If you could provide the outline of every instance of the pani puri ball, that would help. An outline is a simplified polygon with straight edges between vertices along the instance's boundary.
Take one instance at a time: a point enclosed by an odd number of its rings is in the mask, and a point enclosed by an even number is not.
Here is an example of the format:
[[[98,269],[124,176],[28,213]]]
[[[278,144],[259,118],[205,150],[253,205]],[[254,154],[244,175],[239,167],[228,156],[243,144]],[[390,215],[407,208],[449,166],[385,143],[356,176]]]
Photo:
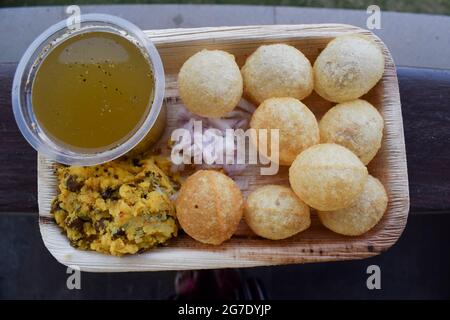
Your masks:
[[[362,162],[366,165],[374,158],[381,146],[384,125],[382,115],[369,102],[359,99],[339,104],[330,109],[322,118],[319,123],[321,143],[335,143],[346,147],[358,156]]]
[[[180,190],[176,203],[176,208],[177,218],[181,226],[186,233],[197,241],[208,244],[218,245],[227,240],[234,234],[242,217],[244,202],[241,191],[233,180],[224,174],[213,170],[200,170],[187,178]]]
[[[244,92],[248,98],[258,105],[268,98],[277,97],[293,97],[301,100],[310,95],[313,89],[313,73],[311,64],[301,51],[292,46],[284,44],[261,45],[255,52],[248,57],[241,71],[244,82]]]
[[[384,57],[382,51],[374,42],[363,36],[351,35],[338,37],[330,42],[317,58],[314,64],[314,89],[320,96],[327,100],[334,102],[343,102],[353,100],[358,98],[370,91],[378,82],[381,78],[384,72]]]
[[[292,188],[296,195],[308,205],[318,210],[327,211],[337,210],[350,206],[352,203],[362,191],[366,181],[368,173],[366,168],[357,156],[345,147],[335,144],[318,144],[307,149],[297,156],[289,170],[289,180]]]
[[[319,143],[319,129],[317,121],[313,113],[309,110],[307,106],[295,98],[288,98],[271,98],[266,100],[256,109],[251,118],[250,127],[257,130],[262,129],[267,129],[270,136],[270,129],[279,129],[279,160],[271,157],[272,160],[277,162],[282,165],[290,165],[299,153],[311,146]],[[268,140],[267,147],[267,154],[262,153],[266,156],[271,156],[272,154],[270,139]]]
[[[244,219],[254,233],[262,237],[273,240],[285,239],[307,229],[311,224],[309,207],[297,197],[293,191],[289,187],[276,185],[266,185],[252,192],[248,197],[245,205],[244,214]]]
[[[240,100],[243,92],[243,80],[238,66],[233,55],[221,50],[202,50],[189,58],[183,65],[180,70],[178,77],[178,83],[180,96],[187,109],[193,113],[203,117],[218,118],[223,116],[233,110]]]
[[[365,233],[374,227],[381,219],[387,209],[388,199],[387,194],[384,187],[379,180],[369,175],[364,186],[363,192],[358,196],[356,201],[349,207],[338,210],[325,212],[319,211],[318,215],[323,225],[334,232],[344,235],[351,236],[357,236]]]

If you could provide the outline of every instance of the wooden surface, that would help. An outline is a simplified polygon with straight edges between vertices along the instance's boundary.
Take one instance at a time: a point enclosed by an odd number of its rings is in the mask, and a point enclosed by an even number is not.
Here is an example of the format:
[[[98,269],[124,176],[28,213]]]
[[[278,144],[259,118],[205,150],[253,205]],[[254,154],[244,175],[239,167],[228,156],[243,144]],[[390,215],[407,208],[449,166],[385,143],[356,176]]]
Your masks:
[[[342,263],[287,266],[272,268],[257,268],[244,271],[248,276],[262,279],[272,298],[287,299],[294,297],[332,299],[338,296],[345,299],[436,299],[449,298],[449,260],[447,255],[443,254],[442,245],[450,242],[448,230],[450,213],[450,133],[448,129],[450,117],[450,71],[398,67],[407,152],[411,202],[411,209],[407,227],[399,242],[385,254],[366,260]],[[4,297],[33,299],[37,297],[54,299],[67,298],[158,299],[169,296],[172,291],[175,272],[106,274],[93,273],[83,274],[83,290],[66,290],[64,284],[67,279],[66,268],[51,257],[42,242],[37,227],[36,174],[36,153],[28,145],[17,130],[10,107],[10,86],[16,64],[0,64],[0,178],[0,230],[5,237],[0,243],[0,261],[7,262],[1,264],[0,273],[4,275],[2,285]],[[363,284],[366,266],[370,264],[380,265],[387,272],[383,272],[383,290],[367,290]],[[425,279],[421,275],[434,275]]]
[[[17,126],[13,115],[11,103],[11,94],[12,80],[15,72],[16,64],[0,64],[0,212],[37,212],[37,178],[35,165],[37,152],[25,141]]]
[[[450,122],[450,71],[407,68],[398,68],[408,163],[411,203],[411,213],[450,212],[450,132],[447,127]],[[10,97],[11,84],[16,64],[0,64],[0,130],[1,134],[0,143],[1,148],[0,157],[0,214],[7,212],[37,213],[36,172],[36,154],[21,136],[18,130],[12,115]]]
[[[450,71],[400,67],[397,69],[400,89],[409,177],[410,199],[410,214],[433,212],[450,212],[450,130],[448,129],[450,121]],[[17,127],[12,113],[10,91],[16,64],[3,62],[0,66],[0,206],[0,214],[8,212],[37,213],[37,173],[36,169],[37,153],[29,146],[20,133]]]
[[[410,186],[411,204],[411,211],[419,213],[434,212],[450,212],[450,70],[443,70],[400,68],[399,73],[400,89],[403,115]]]
[[[365,98],[377,107],[385,119],[385,127],[382,148],[369,167],[370,173],[380,179],[386,188],[389,200],[387,211],[379,224],[369,232],[360,237],[344,237],[325,229],[313,213],[312,226],[306,231],[282,241],[273,241],[256,237],[243,221],[232,239],[217,247],[201,244],[184,234],[169,242],[167,247],[155,249],[140,255],[117,258],[93,252],[80,251],[71,247],[49,212],[51,200],[56,194],[56,178],[54,174],[54,162],[38,156],[38,197],[41,233],[46,246],[56,259],[66,265],[74,264],[86,271],[141,271],[241,267],[295,263],[347,260],[368,257],[386,250],[396,242],[405,227],[409,209],[409,195],[402,118],[395,66],[389,53],[382,42],[371,33],[355,27],[340,25],[309,25],[305,26],[291,26],[197,29],[178,32],[174,34],[172,30],[161,30],[156,34],[150,34],[159,50],[166,70],[166,105],[168,112],[166,136],[161,139],[164,145],[173,129],[177,129],[177,112],[181,105],[176,84],[176,76],[183,62],[195,52],[204,48],[221,48],[234,54],[238,63],[242,65],[246,58],[260,45],[266,43],[287,42],[301,49],[312,62],[330,40],[339,34],[362,33],[373,38],[383,50],[386,62],[385,72],[381,81]],[[284,166],[276,176],[260,176],[260,166],[248,166],[244,172],[233,177],[245,195],[260,186],[271,183],[288,185],[288,168]],[[304,101],[319,118],[332,104],[313,94]]]

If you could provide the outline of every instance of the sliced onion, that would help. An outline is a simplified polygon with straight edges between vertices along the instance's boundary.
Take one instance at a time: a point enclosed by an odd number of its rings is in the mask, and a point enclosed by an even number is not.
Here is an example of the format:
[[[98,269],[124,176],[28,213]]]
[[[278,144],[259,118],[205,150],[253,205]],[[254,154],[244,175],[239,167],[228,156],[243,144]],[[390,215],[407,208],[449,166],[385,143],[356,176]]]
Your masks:
[[[241,129],[245,130],[248,128],[251,116],[256,107],[245,99],[241,99],[237,107],[225,116],[221,118],[207,118],[196,115],[188,111],[184,106],[179,109],[177,116],[177,120],[179,127],[188,130],[192,138],[189,145],[177,146],[189,148],[191,156],[198,155],[203,149],[203,163],[195,166],[200,169],[223,169],[227,174],[232,175],[239,174],[245,170],[247,164],[237,164],[235,154],[234,164],[217,164],[217,155],[212,154],[215,148],[213,134],[209,139],[203,140],[201,147],[194,138],[195,133],[194,126],[195,121],[201,121],[202,125],[203,137],[205,137],[204,132],[209,129],[217,129],[216,135],[223,139],[222,148],[216,151],[225,158],[225,152],[227,147],[232,147],[236,154],[236,140],[232,146],[228,145],[224,138],[227,129]],[[174,171],[181,171],[185,169],[185,164],[177,165],[173,164],[171,170]],[[205,159],[210,161],[214,160],[214,164],[209,164],[205,163]],[[196,139],[201,141],[202,139]]]

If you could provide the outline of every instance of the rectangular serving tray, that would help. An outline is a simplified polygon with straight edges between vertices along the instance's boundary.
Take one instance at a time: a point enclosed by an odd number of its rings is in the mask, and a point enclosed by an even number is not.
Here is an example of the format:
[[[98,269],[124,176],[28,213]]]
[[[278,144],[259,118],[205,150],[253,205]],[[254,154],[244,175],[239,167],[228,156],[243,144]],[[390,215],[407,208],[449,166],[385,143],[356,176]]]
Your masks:
[[[82,271],[103,272],[148,271],[219,268],[231,268],[358,259],[373,256],[390,248],[400,236],[406,224],[409,210],[409,191],[402,116],[396,68],[390,53],[382,41],[371,32],[354,26],[338,24],[312,24],[308,25],[287,25],[172,29],[145,31],[157,47],[162,58],[166,74],[166,92],[165,103],[168,113],[167,127],[163,142],[167,140],[176,123],[175,114],[181,104],[176,83],[176,76],[183,62],[194,53],[204,48],[225,50],[235,55],[238,65],[242,66],[246,58],[260,45],[281,42],[290,44],[300,49],[312,62],[331,39],[342,34],[365,34],[380,45],[385,56],[385,72],[381,81],[364,98],[371,102],[383,115],[385,124],[382,148],[368,167],[371,174],[380,179],[386,188],[389,199],[388,209],[379,224],[366,234],[356,237],[341,236],[325,229],[312,211],[312,225],[308,230],[285,240],[275,241],[259,238],[242,222],[232,239],[219,246],[210,246],[199,243],[182,233],[179,237],[170,241],[168,245],[139,255],[116,257],[73,248],[54,221],[49,211],[51,201],[56,194],[56,178],[54,174],[54,162],[38,154],[38,195],[40,231],[45,245],[53,256],[62,264],[79,267]],[[240,175],[235,177],[244,194],[260,186],[271,183],[288,185],[288,167],[281,167],[278,176],[260,176],[258,166],[250,166]],[[313,94],[304,101],[319,119],[332,104]]]

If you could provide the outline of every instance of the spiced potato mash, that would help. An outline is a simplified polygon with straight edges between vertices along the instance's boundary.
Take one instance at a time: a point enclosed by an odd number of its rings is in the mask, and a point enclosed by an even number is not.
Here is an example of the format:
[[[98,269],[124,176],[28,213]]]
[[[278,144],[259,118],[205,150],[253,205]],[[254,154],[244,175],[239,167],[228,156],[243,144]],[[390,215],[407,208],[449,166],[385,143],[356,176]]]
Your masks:
[[[168,160],[161,157],[141,158],[122,159],[91,167],[58,166],[56,170],[58,181],[58,195],[53,201],[51,210],[57,223],[62,229],[74,247],[87,250],[93,250],[118,256],[126,254],[139,253],[164,243],[169,239],[177,235],[177,225],[174,207],[170,200],[171,195],[175,193],[177,186],[175,178],[168,175],[167,166]]]

